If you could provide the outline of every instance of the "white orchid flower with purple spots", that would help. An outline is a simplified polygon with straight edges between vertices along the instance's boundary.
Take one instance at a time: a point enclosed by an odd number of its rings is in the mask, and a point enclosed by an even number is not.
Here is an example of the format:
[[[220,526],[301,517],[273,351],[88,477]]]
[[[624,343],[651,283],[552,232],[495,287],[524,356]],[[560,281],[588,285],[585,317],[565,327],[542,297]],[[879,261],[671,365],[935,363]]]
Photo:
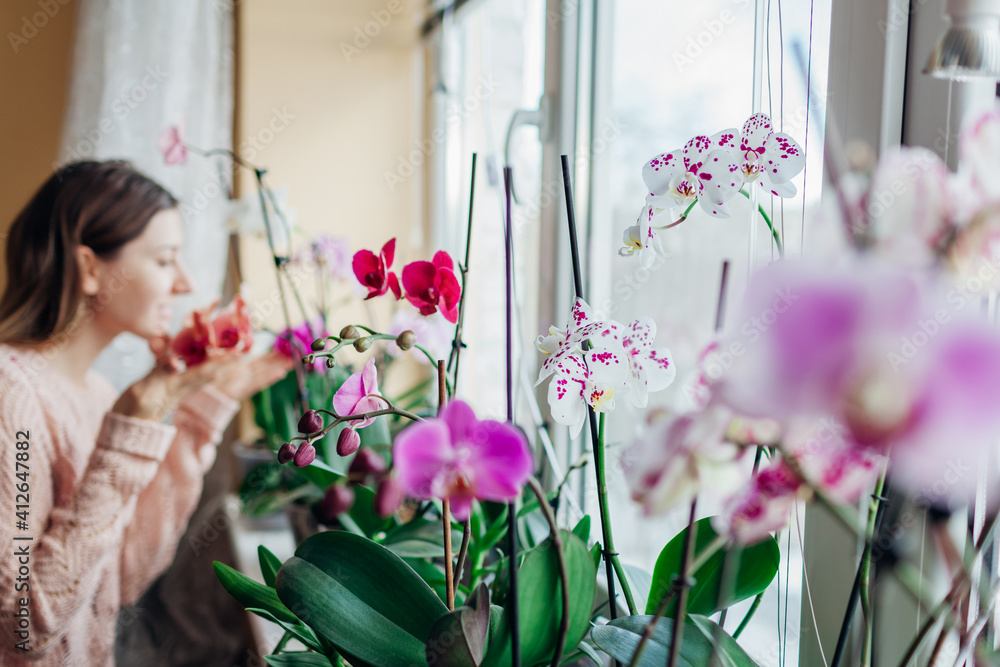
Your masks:
[[[740,141],[740,150],[742,151],[741,176],[746,183],[757,183],[765,192],[784,198],[795,196],[796,188],[789,181],[805,167],[804,153],[794,139],[788,134],[773,131],[772,122],[767,115],[759,113],[750,117],[744,124]]]
[[[726,218],[731,216],[725,202],[738,193],[743,184],[743,177],[740,171],[743,161],[736,146],[736,139],[740,136],[735,128],[721,132],[709,137],[704,135],[695,137],[686,144],[684,149],[658,155],[648,162],[643,169],[643,179],[648,191],[647,202],[656,212],[680,207],[685,212],[697,201],[703,210],[714,217]]]
[[[570,427],[572,437],[579,435],[590,409],[602,413],[611,412],[615,406],[615,396],[628,391],[627,381],[629,366],[624,354],[610,349],[599,349],[576,355],[566,355],[556,361],[555,375],[548,388],[548,401],[553,419],[558,423]]]
[[[655,262],[657,257],[665,255],[661,240],[652,225],[654,210],[652,206],[647,205],[640,214],[636,224],[627,228],[623,235],[624,247],[619,250],[619,255],[624,257],[629,256],[638,256],[642,268],[649,269]]]
[[[671,353],[667,348],[652,348],[656,333],[656,324],[650,317],[641,317],[620,329],[620,339],[629,367],[629,374],[626,380],[630,390],[629,397],[633,405],[640,408],[646,407],[649,393],[663,390],[672,384],[676,376],[676,370]]]
[[[565,328],[561,329],[550,325],[548,336],[539,335],[536,341],[536,346],[546,357],[541,366],[536,386],[556,371],[558,363],[566,356],[573,353],[582,353],[582,342],[598,332],[606,324],[597,320],[594,316],[591,308],[583,299],[577,298],[571,310],[570,319]]]

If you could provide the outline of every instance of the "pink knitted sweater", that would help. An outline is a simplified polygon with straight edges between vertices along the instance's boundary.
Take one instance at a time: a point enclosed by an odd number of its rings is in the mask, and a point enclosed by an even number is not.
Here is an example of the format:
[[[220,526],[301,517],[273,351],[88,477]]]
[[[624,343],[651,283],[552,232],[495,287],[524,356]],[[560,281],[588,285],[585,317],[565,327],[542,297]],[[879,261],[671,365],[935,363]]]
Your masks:
[[[208,386],[198,391],[177,407],[172,426],[110,413],[117,394],[107,380],[91,369],[84,389],[51,367],[40,353],[18,351],[0,344],[0,666],[112,666],[118,607],[133,602],[172,561],[180,539],[202,491],[202,478],[215,459],[215,444],[238,407],[238,402]]]

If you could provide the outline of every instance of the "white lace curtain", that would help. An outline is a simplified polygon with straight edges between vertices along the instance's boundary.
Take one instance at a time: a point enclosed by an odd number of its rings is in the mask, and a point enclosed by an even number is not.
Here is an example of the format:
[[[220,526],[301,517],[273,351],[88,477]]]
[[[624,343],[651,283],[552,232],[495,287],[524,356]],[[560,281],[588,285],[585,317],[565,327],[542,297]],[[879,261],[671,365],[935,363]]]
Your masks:
[[[223,0],[81,0],[79,12],[69,105],[63,130],[61,161],[66,162],[87,159],[125,158],[169,189],[182,203],[186,240],[183,256],[194,277],[197,289],[180,302],[176,317],[217,297],[222,288],[227,254],[227,182],[220,179],[220,163],[195,156],[184,166],[166,166],[156,144],[162,128],[184,122],[188,142],[203,148],[231,148],[232,141],[233,91],[232,1]],[[146,373],[153,360],[144,341],[124,333],[99,358],[95,367],[121,389]]]

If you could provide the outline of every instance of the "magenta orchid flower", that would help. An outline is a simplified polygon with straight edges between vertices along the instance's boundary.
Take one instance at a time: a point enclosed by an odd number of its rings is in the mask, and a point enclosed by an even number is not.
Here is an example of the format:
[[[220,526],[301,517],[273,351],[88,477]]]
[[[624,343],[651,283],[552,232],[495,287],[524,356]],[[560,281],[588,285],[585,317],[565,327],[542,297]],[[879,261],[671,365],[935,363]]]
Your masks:
[[[805,167],[805,156],[798,144],[790,135],[773,131],[771,119],[767,115],[759,113],[750,117],[743,126],[740,147],[742,153],[741,174],[745,181],[751,183],[756,182],[766,193],[785,198],[794,197],[796,190],[790,179],[797,175]]]
[[[743,184],[743,177],[740,171],[742,161],[736,148],[735,140],[739,135],[735,129],[720,132],[712,136],[697,136],[690,140],[682,150],[676,150],[656,156],[644,166],[642,175],[648,191],[647,204],[661,210],[676,208],[685,209],[697,200],[703,210],[713,217],[727,218],[731,215],[726,202],[738,193]]]
[[[553,419],[558,423],[570,427],[572,436],[576,437],[581,431],[590,409],[603,413],[611,412],[614,408],[616,391],[619,395],[628,390],[629,363],[623,354],[604,349],[599,349],[577,356],[564,356],[556,362],[555,376],[549,384],[548,401]]]
[[[355,253],[352,263],[352,268],[355,276],[362,286],[368,289],[366,300],[382,295],[391,290],[397,300],[401,298],[401,291],[398,278],[390,269],[394,259],[395,243],[396,239],[392,238],[382,248],[378,256],[371,251],[364,249]]]
[[[732,418],[731,411],[719,406],[701,411],[663,418],[655,422],[649,432],[636,440],[623,456],[622,463],[633,499],[641,504],[646,515],[660,514],[672,508],[689,502],[700,492],[704,490],[725,495],[734,492],[745,481],[746,475],[740,468],[741,450],[726,440],[726,433]]]
[[[388,404],[380,395],[377,383],[377,373],[374,358],[370,358],[361,372],[352,374],[337,391],[333,398],[334,411],[339,417],[343,417],[373,412],[387,408]],[[351,421],[350,427],[356,429],[364,428],[374,422],[375,418],[369,417],[364,419]]]
[[[180,164],[185,164],[188,156],[188,151],[185,142],[184,132],[185,128],[185,124],[182,120],[177,126],[171,126],[164,129],[158,137],[158,145],[159,149],[163,155],[165,163],[169,165]]]
[[[646,205],[640,214],[636,224],[627,228],[623,234],[624,247],[619,250],[619,256],[625,257],[636,256],[640,261],[642,268],[649,269],[655,262],[657,258],[665,255],[663,245],[652,224],[654,213],[654,206]]]
[[[458,306],[461,295],[461,286],[454,272],[454,264],[449,254],[444,251],[438,251],[431,262],[423,261],[412,262],[402,269],[401,279],[405,297],[412,304],[417,307],[422,315],[432,315],[439,310],[447,320],[453,324],[458,322]]]
[[[309,355],[311,351],[311,345],[314,339],[328,335],[324,329],[322,319],[317,319],[311,326],[307,323],[303,322],[293,328],[291,332],[291,341],[289,341],[289,332],[287,328],[281,331],[274,340],[273,349],[280,354],[290,359],[302,358]],[[310,365],[306,365],[307,368],[319,373],[325,372],[326,366],[325,358],[318,358]]]
[[[491,420],[478,420],[470,406],[458,399],[445,406],[439,417],[417,423],[403,430],[397,437],[393,446],[394,475],[408,496],[422,499],[437,498],[449,501],[455,520],[464,521],[469,517],[473,500],[507,502],[519,497],[522,489],[533,471],[533,460],[524,435],[512,425]]]

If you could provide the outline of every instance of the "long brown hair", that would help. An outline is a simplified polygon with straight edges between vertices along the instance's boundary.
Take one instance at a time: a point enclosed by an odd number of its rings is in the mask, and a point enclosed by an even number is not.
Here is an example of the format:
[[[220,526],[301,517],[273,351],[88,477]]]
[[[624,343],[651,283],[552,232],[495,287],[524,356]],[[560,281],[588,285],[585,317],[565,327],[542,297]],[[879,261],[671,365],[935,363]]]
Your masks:
[[[76,249],[87,245],[99,258],[112,260],[123,246],[140,235],[156,212],[177,206],[177,201],[168,191],[124,161],[83,161],[69,164],[61,168],[46,181],[12,223],[7,239],[6,258],[7,285],[0,301],[0,341],[18,343],[42,342],[64,331],[75,316],[83,298]]]

